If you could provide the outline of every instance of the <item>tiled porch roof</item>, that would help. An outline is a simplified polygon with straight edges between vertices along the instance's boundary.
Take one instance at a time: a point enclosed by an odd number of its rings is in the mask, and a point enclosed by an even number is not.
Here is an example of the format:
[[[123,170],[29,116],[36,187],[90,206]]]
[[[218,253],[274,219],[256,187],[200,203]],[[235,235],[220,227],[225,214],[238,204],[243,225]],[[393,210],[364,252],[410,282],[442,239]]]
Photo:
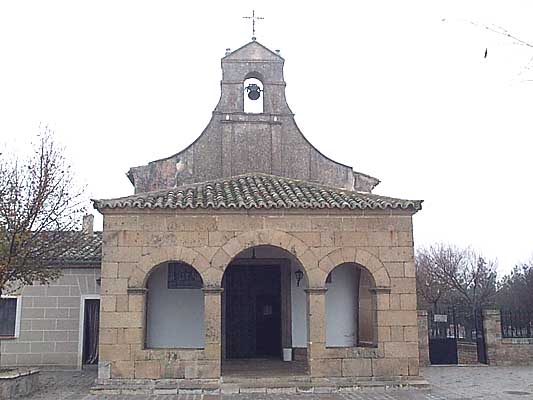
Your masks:
[[[102,243],[102,232],[93,232],[95,233],[82,235],[67,251],[51,262],[52,265],[78,265],[99,264],[101,263]],[[62,232],[62,234],[69,234],[66,232]],[[50,238],[47,240],[54,240]]]
[[[253,173],[222,179],[182,186],[162,191],[142,193],[125,197],[113,199],[93,200],[94,207],[99,210],[106,209],[124,209],[128,208],[149,209],[301,209],[337,209],[362,210],[409,209],[413,211],[421,210],[422,200],[404,200],[367,193],[351,191],[325,186],[311,182],[258,173]]]

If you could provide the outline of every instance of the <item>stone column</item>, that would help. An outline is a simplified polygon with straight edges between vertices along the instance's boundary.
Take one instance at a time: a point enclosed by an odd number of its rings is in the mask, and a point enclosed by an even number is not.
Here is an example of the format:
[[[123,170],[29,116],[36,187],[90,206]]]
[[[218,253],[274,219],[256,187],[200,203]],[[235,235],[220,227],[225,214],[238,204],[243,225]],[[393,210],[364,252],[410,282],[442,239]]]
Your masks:
[[[128,298],[128,310],[135,319],[139,321],[138,326],[129,328],[122,330],[123,336],[119,333],[118,338],[118,343],[127,343],[130,347],[131,357],[129,361],[118,361],[113,363],[111,372],[113,378],[134,378],[139,375],[142,368],[138,366],[138,361],[135,356],[146,347],[147,331],[146,320],[148,288],[127,288]],[[156,361],[152,364],[158,364]]]
[[[430,363],[429,355],[428,316],[428,312],[425,310],[417,310],[418,329],[419,351],[419,362],[420,366],[428,366]]]
[[[319,287],[321,288],[310,288],[305,290],[307,294],[307,309],[308,313],[307,318],[308,342],[307,352],[310,375],[315,377],[340,375],[340,361],[338,366],[330,364],[339,360],[329,360],[323,359],[326,352],[326,296],[327,288]],[[338,375],[334,372],[338,369]]]
[[[219,378],[221,373],[221,297],[223,289],[220,287],[207,287],[203,289],[204,295],[204,319],[205,335],[204,356],[206,368],[205,378]]]
[[[384,287],[379,286],[368,289],[373,294],[372,299],[372,310],[374,311],[372,314],[372,321],[373,343],[383,349],[383,342],[391,340],[390,335],[390,324],[382,316],[390,310],[390,294],[391,290],[390,287]]]
[[[485,342],[487,357],[487,363],[490,365],[498,365],[498,355],[502,340],[501,319],[500,311],[492,309],[485,309],[482,314],[483,316],[483,321]]]

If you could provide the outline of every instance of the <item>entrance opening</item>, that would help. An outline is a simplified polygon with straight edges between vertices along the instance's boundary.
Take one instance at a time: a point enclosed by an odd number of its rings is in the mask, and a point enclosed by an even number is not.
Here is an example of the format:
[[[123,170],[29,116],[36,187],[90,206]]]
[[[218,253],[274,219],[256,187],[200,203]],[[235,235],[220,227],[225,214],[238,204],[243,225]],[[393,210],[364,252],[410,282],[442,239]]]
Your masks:
[[[225,378],[243,376],[252,377],[285,376],[299,376],[308,374],[307,357],[307,307],[306,292],[308,282],[303,265],[289,252],[276,246],[260,245],[244,250],[236,256],[225,270],[222,280],[221,317],[221,340],[222,374]]]
[[[93,365],[98,363],[98,348],[99,326],[99,315],[100,301],[97,299],[86,299],[84,305],[83,339],[82,361],[83,365]]]
[[[280,267],[276,265],[231,265],[227,270],[224,276],[223,283],[225,294],[225,332],[226,358],[230,359],[247,358],[281,358],[281,288]]]

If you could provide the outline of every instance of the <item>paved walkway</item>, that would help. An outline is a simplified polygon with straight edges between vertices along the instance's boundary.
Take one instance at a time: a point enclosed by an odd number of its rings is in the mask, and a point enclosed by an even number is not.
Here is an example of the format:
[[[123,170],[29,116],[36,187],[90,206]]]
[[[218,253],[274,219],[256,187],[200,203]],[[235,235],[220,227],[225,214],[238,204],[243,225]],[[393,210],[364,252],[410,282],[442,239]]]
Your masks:
[[[65,371],[41,372],[41,389],[27,399],[34,400],[154,400],[287,400],[291,399],[306,400],[454,400],[465,399],[510,400],[533,399],[533,367],[431,367],[423,370],[424,375],[431,383],[433,387],[429,390],[407,390],[403,389],[366,391],[329,394],[307,394],[285,395],[262,394],[213,396],[203,395],[174,395],[166,396],[162,395],[142,396],[125,395],[121,396],[115,395],[98,396],[89,394],[89,388],[93,383],[97,371]]]

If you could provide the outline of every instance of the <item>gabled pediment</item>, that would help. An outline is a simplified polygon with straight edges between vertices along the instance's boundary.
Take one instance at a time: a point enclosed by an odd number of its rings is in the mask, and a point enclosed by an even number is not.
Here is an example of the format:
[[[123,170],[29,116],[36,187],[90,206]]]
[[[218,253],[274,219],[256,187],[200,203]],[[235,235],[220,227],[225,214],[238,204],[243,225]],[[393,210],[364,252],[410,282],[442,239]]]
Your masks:
[[[224,61],[243,60],[258,60],[285,61],[282,57],[269,49],[263,45],[256,41],[251,41],[223,58]]]

